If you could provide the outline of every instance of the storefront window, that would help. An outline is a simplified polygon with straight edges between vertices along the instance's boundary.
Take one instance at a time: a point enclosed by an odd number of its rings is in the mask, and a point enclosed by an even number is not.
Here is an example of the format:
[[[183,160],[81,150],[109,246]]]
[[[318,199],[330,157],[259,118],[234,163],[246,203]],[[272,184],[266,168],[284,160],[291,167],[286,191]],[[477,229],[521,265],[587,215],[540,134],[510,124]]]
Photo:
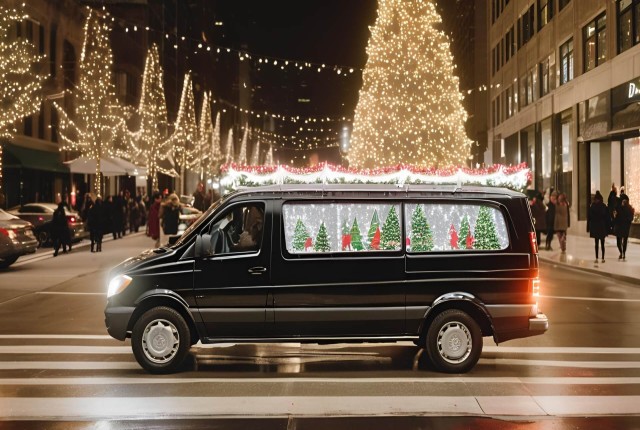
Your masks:
[[[551,118],[541,121],[541,158],[542,180],[543,190],[551,186],[552,166],[552,125]]]
[[[624,139],[624,178],[625,192],[629,197],[631,205],[635,207],[640,206],[640,169],[637,168],[640,164],[640,138]],[[640,223],[640,211],[636,211],[636,214],[634,220],[635,223]]]
[[[571,172],[573,169],[573,155],[572,144],[573,140],[572,135],[572,123],[573,123],[571,111],[567,110],[561,114],[561,128],[562,150],[562,172]]]

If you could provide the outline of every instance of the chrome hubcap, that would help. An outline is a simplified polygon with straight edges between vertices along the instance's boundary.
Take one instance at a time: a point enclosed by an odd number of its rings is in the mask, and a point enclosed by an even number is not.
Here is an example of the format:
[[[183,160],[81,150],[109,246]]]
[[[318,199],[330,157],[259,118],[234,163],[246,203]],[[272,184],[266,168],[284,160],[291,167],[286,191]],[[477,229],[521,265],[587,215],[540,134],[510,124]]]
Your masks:
[[[452,321],[444,325],[440,330],[438,334],[437,341],[438,352],[443,359],[449,363],[456,364],[464,362],[470,355],[472,348],[472,337],[467,327],[460,322]]]
[[[143,350],[147,358],[152,362],[161,364],[170,361],[176,354],[178,350],[180,342],[178,330],[171,322],[163,319],[158,319],[150,322],[145,329],[142,338]]]

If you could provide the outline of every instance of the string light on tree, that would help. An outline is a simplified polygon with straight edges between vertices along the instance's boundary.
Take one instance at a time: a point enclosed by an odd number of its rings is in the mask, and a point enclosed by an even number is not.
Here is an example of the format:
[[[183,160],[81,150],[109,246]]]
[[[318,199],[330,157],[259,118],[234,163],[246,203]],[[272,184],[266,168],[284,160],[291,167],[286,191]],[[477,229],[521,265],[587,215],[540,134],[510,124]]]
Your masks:
[[[363,73],[363,83],[355,113],[349,158],[351,166],[369,167],[407,163],[442,167],[446,166],[465,165],[469,156],[471,141],[467,138],[464,127],[467,116],[461,102],[463,97],[459,90],[458,78],[453,75],[454,67],[447,36],[435,27],[442,22],[431,0],[380,0],[377,22],[371,30],[371,37],[367,48],[368,60]]]
[[[168,129],[167,112],[164,89],[162,68],[160,64],[158,48],[154,43],[147,54],[143,76],[141,96],[137,112],[137,116],[139,120],[139,126],[137,131],[129,134],[133,157],[143,162],[147,169],[147,175],[151,182],[151,189],[155,191],[158,187],[158,177],[157,177],[159,162],[165,158],[171,146],[168,137]]]
[[[249,138],[250,130],[248,123],[244,127],[243,137],[242,137],[240,149],[235,163],[242,165],[247,165],[247,147]]]
[[[211,137],[211,142],[209,159],[210,173],[216,176],[219,174],[220,165],[222,160],[221,137],[220,120],[220,112],[218,112],[216,116],[214,128]]]
[[[104,157],[122,155],[123,149],[117,146],[118,139],[125,130],[125,110],[116,99],[112,68],[113,58],[109,40],[109,27],[104,17],[87,7],[89,13],[84,27],[85,35],[79,66],[79,83],[72,92],[75,102],[75,108],[68,114],[62,106],[54,104],[60,116],[58,133],[62,143],[61,150],[76,151],[96,162],[94,192],[98,195],[102,194],[102,186],[101,159]]]
[[[210,161],[209,158],[211,151],[211,145],[213,133],[213,126],[211,116],[210,94],[206,91],[203,97],[199,124],[198,129],[197,155],[194,161],[194,168],[198,172],[201,182],[204,178],[205,172]]]
[[[181,192],[184,193],[184,185],[186,170],[193,165],[197,153],[195,144],[197,140],[198,133],[193,93],[190,72],[185,74],[179,108],[175,123],[174,131],[170,139],[173,145],[175,157],[180,167],[180,174]]]

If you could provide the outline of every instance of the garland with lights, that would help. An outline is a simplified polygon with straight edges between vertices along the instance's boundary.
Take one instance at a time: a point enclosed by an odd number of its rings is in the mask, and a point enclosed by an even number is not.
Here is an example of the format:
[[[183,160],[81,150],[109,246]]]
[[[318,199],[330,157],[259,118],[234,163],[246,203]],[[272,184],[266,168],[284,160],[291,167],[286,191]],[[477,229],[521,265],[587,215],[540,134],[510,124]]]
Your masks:
[[[220,182],[225,188],[234,189],[241,187],[280,184],[337,184],[341,183],[364,184],[453,184],[457,185],[468,184],[504,187],[523,192],[531,180],[531,172],[525,163],[514,166],[495,165],[479,169],[472,169],[464,167],[452,167],[444,169],[407,165],[399,165],[381,168],[369,169],[363,169],[347,168],[326,163],[307,168],[297,168],[281,165],[243,166],[231,163],[223,165],[221,169],[223,175]]]
[[[367,48],[368,60],[363,73],[363,82],[354,118],[351,145],[348,156],[351,165],[365,167],[403,163],[423,163],[427,160],[437,166],[462,165],[468,161],[471,140],[467,138],[464,125],[468,115],[462,105],[463,97],[459,90],[458,78],[453,75],[454,66],[447,36],[435,27],[442,22],[431,0],[402,1],[398,0],[380,0],[378,17]]]

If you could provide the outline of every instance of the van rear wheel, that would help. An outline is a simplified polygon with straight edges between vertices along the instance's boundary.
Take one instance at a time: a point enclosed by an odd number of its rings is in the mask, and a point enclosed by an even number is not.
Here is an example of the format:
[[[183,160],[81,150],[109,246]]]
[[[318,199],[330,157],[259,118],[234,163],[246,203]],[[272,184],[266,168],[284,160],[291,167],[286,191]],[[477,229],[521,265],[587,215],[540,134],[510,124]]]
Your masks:
[[[183,317],[174,309],[163,306],[148,309],[136,322],[132,331],[132,348],[135,358],[142,367],[150,373],[159,374],[173,373],[178,370],[185,358],[190,346],[190,333],[189,328]]]
[[[479,359],[482,350],[483,342],[481,329],[475,320],[466,313],[457,309],[450,309],[444,311],[436,316],[429,327],[426,337],[426,351],[429,359],[436,370],[447,373],[465,373],[472,369]]]

